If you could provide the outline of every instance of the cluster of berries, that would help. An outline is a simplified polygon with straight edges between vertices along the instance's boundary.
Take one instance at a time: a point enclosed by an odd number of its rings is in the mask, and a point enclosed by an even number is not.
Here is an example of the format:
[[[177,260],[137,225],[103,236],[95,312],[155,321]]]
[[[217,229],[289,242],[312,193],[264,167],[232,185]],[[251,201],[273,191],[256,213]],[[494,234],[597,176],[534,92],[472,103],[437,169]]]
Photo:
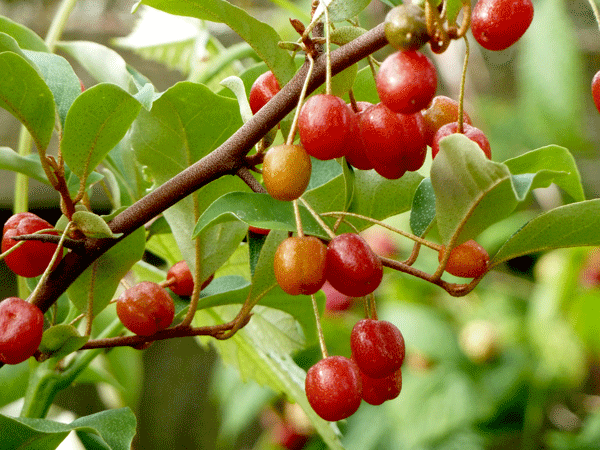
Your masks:
[[[361,319],[353,328],[350,339],[352,354],[351,358],[340,356],[329,356],[319,361],[308,370],[305,382],[306,395],[311,406],[320,417],[329,421],[336,421],[344,419],[355,413],[363,400],[372,405],[379,405],[398,396],[402,387],[402,375],[401,368],[405,355],[405,343],[400,330],[390,322],[372,319]]]

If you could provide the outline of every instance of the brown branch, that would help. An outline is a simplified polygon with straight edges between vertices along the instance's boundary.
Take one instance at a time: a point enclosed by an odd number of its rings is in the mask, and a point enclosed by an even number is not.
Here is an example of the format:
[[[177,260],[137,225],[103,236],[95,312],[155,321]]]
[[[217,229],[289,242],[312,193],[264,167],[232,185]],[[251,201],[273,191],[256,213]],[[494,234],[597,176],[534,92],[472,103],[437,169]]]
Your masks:
[[[120,239],[85,239],[86,253],[82,255],[71,253],[65,257],[40,288],[33,303],[45,312],[79,275],[101,255],[126,236],[165,210],[201,187],[225,175],[234,175],[245,163],[244,157],[257,142],[295,108],[307,70],[306,64],[298,72],[291,81],[243,126],[218,148],[123,211],[108,224],[114,233],[125,233]],[[331,53],[332,74],[338,73],[381,48],[387,43],[382,23],[353,41],[339,48]],[[326,64],[325,57],[321,56],[316,60],[312,78],[308,86],[310,93],[325,81]]]

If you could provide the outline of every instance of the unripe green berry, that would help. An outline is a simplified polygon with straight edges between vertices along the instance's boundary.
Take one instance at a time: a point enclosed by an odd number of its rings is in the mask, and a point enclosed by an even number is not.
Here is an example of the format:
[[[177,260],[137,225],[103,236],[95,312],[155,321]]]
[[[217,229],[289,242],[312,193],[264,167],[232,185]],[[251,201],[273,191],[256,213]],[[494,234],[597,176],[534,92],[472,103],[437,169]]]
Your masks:
[[[418,6],[408,3],[399,5],[390,10],[387,15],[385,21],[384,29],[386,37],[390,45],[400,50],[417,50],[430,40],[430,36],[428,35],[424,10]]]

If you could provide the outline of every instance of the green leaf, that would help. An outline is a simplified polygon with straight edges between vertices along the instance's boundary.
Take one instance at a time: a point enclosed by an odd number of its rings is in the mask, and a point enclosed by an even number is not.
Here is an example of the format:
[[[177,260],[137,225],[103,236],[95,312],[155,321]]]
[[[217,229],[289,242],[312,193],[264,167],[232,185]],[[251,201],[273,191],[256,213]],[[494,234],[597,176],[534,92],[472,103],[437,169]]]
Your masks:
[[[435,220],[436,211],[435,206],[435,195],[430,178],[425,178],[419,185],[413,198],[410,219],[410,225],[414,234],[421,237]]]
[[[413,196],[419,184],[424,178],[416,172],[408,172],[398,180],[389,180],[382,177],[373,170],[367,171],[356,170],[355,177],[354,195],[348,211],[357,214],[363,215],[377,220],[381,220],[410,210]],[[360,230],[370,227],[371,223],[360,219],[347,218]]]
[[[5,33],[13,37],[17,42],[20,48],[30,50],[44,52],[48,52],[48,49],[42,38],[41,38],[34,32],[28,28],[20,24],[15,22],[4,16],[0,16],[0,32]]]
[[[19,46],[16,40],[11,36],[5,33],[0,33],[0,52],[4,52],[6,51],[15,53],[27,59],[24,52]]]
[[[120,87],[131,94],[135,93],[132,77],[123,58],[115,51],[103,45],[94,42],[84,41],[61,41],[56,46],[71,56],[88,71],[93,78],[102,83],[111,83]]]
[[[551,210],[533,219],[510,238],[500,249],[492,259],[492,265],[496,265],[508,260],[525,254],[563,247],[592,246],[600,245],[600,235],[598,231],[600,224],[600,199],[594,199],[564,206]]]
[[[183,2],[176,0],[144,0],[142,3],[172,14],[194,17],[204,20],[225,23],[237,33],[251,46],[276,76],[282,86],[291,79],[295,72],[295,67],[292,59],[287,52],[278,47],[278,42],[283,40],[272,27],[254,18],[240,8],[222,0],[190,0]]]
[[[87,237],[99,239],[102,238],[116,238],[121,237],[122,233],[117,234],[113,233],[105,220],[101,217],[89,211],[76,211],[72,216],[72,221],[83,234]]]
[[[437,224],[443,243],[447,244],[453,236],[458,235],[458,244],[476,236],[492,224],[506,217],[524,200],[532,189],[549,186],[552,181],[570,177],[567,186],[572,186],[573,176],[567,172],[543,169],[533,173],[518,173],[512,176],[507,165],[488,160],[477,144],[460,134],[454,134],[443,139],[440,143],[441,150],[432,163],[431,178],[436,197]],[[519,169],[529,166],[537,168],[535,163],[527,164],[531,157],[527,154],[521,161],[513,162],[513,166]],[[550,148],[546,151],[542,149],[538,155],[553,152]],[[553,158],[549,158],[551,168],[555,166]]]
[[[285,393],[289,400],[297,402],[305,412],[314,426],[329,448],[339,450],[343,448],[340,444],[336,425],[325,421],[319,417],[309,405],[304,389],[305,372],[297,366],[291,357],[290,352],[296,350],[302,339],[295,322],[285,313],[260,306],[256,306],[250,323],[228,340],[214,342],[226,362],[234,365],[239,369],[242,379],[252,379],[262,385],[268,386],[277,392]],[[197,312],[195,319],[196,325],[201,325],[223,323],[229,316],[233,317],[237,311],[237,307],[221,307]]]
[[[23,450],[27,449],[46,450],[55,450],[72,430],[76,430],[94,434],[101,438],[105,447],[111,450],[129,450],[136,430],[136,420],[132,411],[128,408],[122,408],[102,412],[79,418],[69,424],[65,424],[43,419],[34,419],[21,417],[17,418],[0,415],[0,441],[5,448]]]
[[[29,365],[28,361],[23,361],[25,362],[15,365],[4,365],[0,371],[0,385],[4,388],[0,390],[0,408],[20,398],[24,397],[27,388],[29,376]]]
[[[65,122],[68,111],[75,99],[81,92],[81,87],[79,79],[66,59],[54,54],[41,52],[27,51],[27,49],[24,53],[27,59],[37,66],[38,69],[53,94],[61,124],[64,127]]]
[[[326,0],[320,2],[313,16],[313,21],[319,20],[324,13],[327,6],[328,16],[329,14],[329,20],[333,22],[339,22],[354,18],[356,16],[367,7],[371,0]]]
[[[241,221],[249,225],[264,229],[288,231],[296,231],[296,225],[292,202],[287,202],[276,200],[266,194],[238,192],[232,192],[224,195],[210,205],[200,218],[194,229],[194,237],[205,229],[220,223],[235,221]],[[303,227],[306,234],[327,238],[327,234],[304,207],[300,204],[300,211]]]
[[[566,148],[554,145],[544,147],[530,151],[517,157],[504,161],[505,164],[513,175],[529,173],[536,173],[544,171],[564,172],[565,176],[560,176],[552,181],[563,189],[576,201],[581,201],[585,200],[583,189],[579,172],[575,160],[572,155]]]
[[[0,106],[15,116],[29,131],[39,151],[45,153],[54,129],[55,117],[55,105],[52,92],[31,64],[22,57],[12,52],[2,52],[0,56]]]
[[[86,178],[106,156],[109,152],[125,135],[141,108],[141,104],[125,91],[113,84],[99,84],[81,93],[74,102],[67,115],[61,144],[62,154],[67,165],[81,180]]]
[[[44,331],[41,343],[39,347],[40,352],[49,354],[55,358],[60,359],[71,353],[80,349],[89,340],[89,336],[81,336],[77,330],[73,325],[64,324],[60,324],[51,327]]]
[[[49,184],[44,171],[41,166],[39,155],[36,154],[25,157],[18,155],[19,154],[7,147],[0,147],[0,170],[7,170],[24,174],[45,184]]]
[[[106,307],[112,298],[121,280],[134,264],[142,258],[145,246],[145,232],[143,227],[137,229],[114,246],[99,258],[79,276],[67,291],[68,298],[82,313],[87,311],[89,300],[93,301],[93,311],[95,317]]]
[[[172,69],[178,70],[188,76],[194,65],[203,63],[194,60],[202,59],[211,54],[212,44],[208,38],[208,32],[199,20],[179,17],[147,7],[142,7],[139,11],[139,17],[131,33],[127,36],[113,39],[112,43],[119,47],[131,50],[146,59],[158,62]],[[195,51],[202,55],[201,59],[194,56]]]
[[[142,110],[134,124],[131,137],[133,149],[140,164],[145,165],[154,182],[154,187],[158,187],[215,149],[242,125],[238,106],[235,100],[217,95],[204,86],[188,82],[183,82],[175,85],[162,94],[154,103],[151,112]],[[195,256],[194,243],[191,238],[195,223],[193,198],[189,196],[164,212],[164,216],[172,229],[179,248],[184,258],[192,269]],[[237,177],[222,177],[199,190],[196,194],[198,203],[198,214],[202,213],[206,207],[224,193],[234,190],[245,191],[250,189]],[[245,234],[244,226],[239,224],[229,224],[231,234],[223,227],[213,231],[202,239],[203,254],[212,254],[219,258],[224,257],[218,255],[224,242],[228,240],[228,247],[231,251],[235,250],[232,237],[239,239],[235,246],[239,243]],[[203,272],[209,269],[202,267]],[[212,273],[206,273],[206,278]]]

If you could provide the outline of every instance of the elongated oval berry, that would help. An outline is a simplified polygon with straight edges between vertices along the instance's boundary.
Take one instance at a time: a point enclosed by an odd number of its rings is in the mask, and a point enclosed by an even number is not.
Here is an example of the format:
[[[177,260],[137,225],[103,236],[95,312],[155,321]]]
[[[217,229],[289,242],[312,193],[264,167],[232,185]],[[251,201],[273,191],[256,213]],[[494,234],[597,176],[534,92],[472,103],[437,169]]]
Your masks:
[[[57,248],[57,244],[53,243],[44,243],[37,241],[27,241],[5,257],[5,261],[8,267],[16,274],[25,277],[35,277],[40,275],[45,271],[51,260]],[[28,212],[24,212],[13,215],[4,225],[1,249],[2,253],[6,252],[19,242],[11,237],[26,235],[34,233],[41,230],[54,228],[51,224],[33,213]],[[55,266],[59,263],[62,255],[58,256]],[[57,232],[49,232],[46,234],[57,235]]]
[[[275,254],[274,261],[274,270],[276,279],[282,290],[291,295],[310,295],[319,291],[325,282],[325,265],[327,248],[318,238],[311,236],[298,237],[298,236],[288,238],[281,242]]]
[[[377,91],[381,102],[394,112],[405,114],[413,114],[427,107],[434,97],[437,87],[437,75],[435,67],[428,57],[417,51],[401,51],[389,55],[382,64],[376,78]]]
[[[326,261],[326,278],[335,289],[344,294],[354,297],[364,296],[374,291],[381,282],[383,274],[383,267],[380,259],[371,249],[361,236],[351,233],[345,233],[337,236],[328,243]]]
[[[174,318],[174,304],[168,292],[162,287],[156,283],[147,281],[143,281],[124,291],[117,300],[116,310],[119,318],[125,327],[135,334],[145,336],[149,336],[170,326]]]
[[[310,180],[312,163],[308,154],[301,146],[284,144],[270,148],[264,156],[262,171],[263,173],[263,181],[267,191],[274,199],[285,201],[290,201],[298,198],[303,194],[307,187]]]
[[[526,31],[533,20],[534,8],[531,0],[479,0],[472,11],[471,20],[471,29],[474,37],[481,46],[489,50],[497,51],[505,49],[514,44]]]
[[[15,297],[10,297],[0,302],[0,362],[7,364],[17,364],[26,360],[35,353],[41,343],[43,331],[43,314],[39,308],[32,304],[22,299]]]
[[[306,394],[309,402],[314,411],[323,419],[329,421],[336,421],[344,419],[352,415],[359,407],[361,402],[362,384],[360,372],[356,364],[351,360],[342,356],[331,356],[321,360],[310,368],[307,372],[305,383]]]
[[[255,81],[250,89],[249,102],[252,113],[255,114],[280,91],[280,86],[273,72],[269,71],[260,75]]]
[[[372,405],[379,405],[389,400],[395,399],[400,394],[402,386],[402,373],[400,368],[397,371],[385,377],[376,379],[368,376],[361,372],[362,382],[362,398],[368,403]]]
[[[479,129],[463,122],[463,134],[475,143],[477,143],[488,159],[491,159],[491,148],[488,140],[484,133]],[[439,151],[439,144],[442,138],[458,132],[458,125],[457,121],[452,123],[449,123],[441,127],[435,134],[431,145],[432,153],[432,157],[435,158]]]
[[[308,154],[320,160],[327,160],[345,156],[352,129],[353,113],[342,99],[332,95],[320,94],[309,98],[303,106],[298,119],[298,129],[302,145]]]
[[[489,255],[485,249],[474,240],[469,240],[451,250],[450,255],[445,270],[454,276],[468,278],[476,278],[487,272],[490,260]],[[443,247],[438,256],[439,261],[441,262],[445,248]]]
[[[405,355],[405,346],[404,339],[399,329],[393,324],[387,321],[370,319],[362,319],[355,324],[351,333],[351,342],[352,355],[361,372],[372,378],[383,378],[397,371],[402,365]]]

